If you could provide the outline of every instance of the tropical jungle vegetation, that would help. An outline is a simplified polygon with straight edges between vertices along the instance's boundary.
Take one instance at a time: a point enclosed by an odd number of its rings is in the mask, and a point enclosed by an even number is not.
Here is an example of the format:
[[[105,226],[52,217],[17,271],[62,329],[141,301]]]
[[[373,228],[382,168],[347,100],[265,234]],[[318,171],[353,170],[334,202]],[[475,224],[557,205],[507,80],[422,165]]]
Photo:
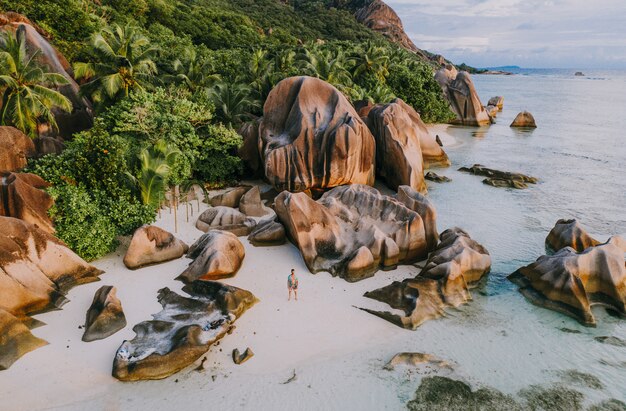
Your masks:
[[[83,95],[92,102],[96,115],[93,128],[74,135],[61,154],[46,156],[30,164],[28,169],[54,184],[49,190],[56,202],[50,211],[59,237],[86,259],[95,259],[115,249],[117,236],[130,234],[136,227],[152,221],[168,187],[200,181],[214,185],[237,181],[243,170],[236,152],[241,143],[238,127],[262,114],[262,105],[271,89],[282,79],[296,75],[312,75],[335,85],[350,101],[366,100],[382,104],[398,96],[414,107],[426,122],[449,121],[452,115],[433,76],[433,68],[416,55],[397,46],[357,22],[351,11],[367,0],[338,1],[218,0],[0,0],[0,10],[22,13],[48,33],[53,43],[70,61]],[[0,38],[0,89],[3,93],[2,124],[14,125],[35,138],[40,120],[54,125],[53,109],[71,110],[68,100],[54,90],[63,80],[24,56],[18,34]],[[28,104],[18,103],[28,97]]]

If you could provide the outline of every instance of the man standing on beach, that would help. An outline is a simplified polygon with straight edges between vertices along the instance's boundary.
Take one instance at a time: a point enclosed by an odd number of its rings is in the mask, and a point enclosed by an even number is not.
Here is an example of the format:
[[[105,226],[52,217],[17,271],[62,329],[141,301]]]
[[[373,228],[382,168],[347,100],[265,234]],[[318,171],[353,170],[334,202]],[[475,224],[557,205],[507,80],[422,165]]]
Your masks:
[[[291,295],[292,291],[294,292],[296,302],[298,299],[297,295],[298,285],[298,280],[295,274],[295,270],[291,268],[291,273],[288,277],[288,290],[289,294],[288,301],[291,299]]]

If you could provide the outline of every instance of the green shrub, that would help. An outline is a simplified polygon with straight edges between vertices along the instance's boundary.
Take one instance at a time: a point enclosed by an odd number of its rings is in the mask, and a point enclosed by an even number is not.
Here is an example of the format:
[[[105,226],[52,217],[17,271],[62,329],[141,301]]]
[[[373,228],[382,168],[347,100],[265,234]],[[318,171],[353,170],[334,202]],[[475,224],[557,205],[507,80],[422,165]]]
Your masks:
[[[242,173],[242,164],[240,159],[236,154],[236,150],[242,145],[242,137],[231,128],[219,124],[217,125],[210,125],[200,131],[201,145],[200,153],[194,168],[197,178],[203,181],[214,183],[226,183],[232,181]]]

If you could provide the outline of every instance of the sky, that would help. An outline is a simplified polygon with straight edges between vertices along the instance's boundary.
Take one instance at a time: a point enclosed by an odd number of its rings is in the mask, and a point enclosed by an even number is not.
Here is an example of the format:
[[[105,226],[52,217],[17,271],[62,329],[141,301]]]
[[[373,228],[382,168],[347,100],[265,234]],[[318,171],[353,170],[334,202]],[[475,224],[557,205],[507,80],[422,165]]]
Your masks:
[[[402,19],[406,32],[418,47],[444,56],[456,64],[464,62],[475,67],[488,67],[514,65],[530,68],[581,68],[626,69],[626,0],[385,0]]]

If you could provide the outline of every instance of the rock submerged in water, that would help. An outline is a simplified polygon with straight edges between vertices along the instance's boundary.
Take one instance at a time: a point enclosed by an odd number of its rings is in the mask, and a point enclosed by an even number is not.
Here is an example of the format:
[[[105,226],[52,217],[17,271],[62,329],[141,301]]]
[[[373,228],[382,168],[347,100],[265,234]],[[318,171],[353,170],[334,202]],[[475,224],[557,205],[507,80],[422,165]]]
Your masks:
[[[449,177],[445,176],[441,176],[435,173],[435,172],[430,171],[425,174],[425,179],[431,181],[439,183],[451,182],[452,181]]]
[[[248,237],[248,240],[255,246],[283,245],[286,241],[286,235],[284,226],[273,218],[261,221],[260,221]]]
[[[0,126],[0,172],[11,172],[20,170],[26,166],[28,158],[35,156],[36,152],[34,144],[30,137],[29,137],[19,130],[10,126]]]
[[[534,118],[531,113],[526,111],[521,111],[515,118],[509,127],[524,128],[536,128],[537,126]]]
[[[206,210],[197,218],[196,227],[200,230],[206,232],[213,230],[227,231],[239,236],[248,235],[256,225],[256,220],[249,218],[238,210],[233,208],[222,206],[217,206]]]
[[[621,316],[626,318],[626,270],[624,260],[626,249],[626,243],[620,236],[613,236],[606,243],[590,247],[579,253],[569,247],[565,247],[554,254],[541,256],[537,261],[512,273],[508,278],[520,288],[520,292],[534,304],[560,312],[575,318],[584,325],[595,326],[595,319],[591,310],[592,304],[601,304],[609,307]]]
[[[132,237],[131,242],[123,260],[126,267],[130,269],[136,269],[148,265],[156,264],[168,261],[182,257],[187,251],[189,247],[185,243],[178,239],[172,234],[158,227],[150,225],[144,225],[136,230]]]
[[[463,167],[459,168],[459,171],[466,172],[471,174],[489,177],[483,181],[484,184],[491,185],[495,187],[508,187],[520,189],[527,188],[529,183],[534,185],[538,182],[537,178],[526,175],[520,173],[516,173],[501,171],[489,168],[479,164],[475,164],[471,167]]]
[[[447,99],[453,111],[456,115],[456,119],[453,123],[469,126],[481,126],[491,124],[491,120],[479,98],[471,78],[470,74],[464,71],[458,72],[452,65],[448,64],[437,71],[435,78],[442,88]]]
[[[248,291],[216,282],[208,281],[195,281],[184,286],[183,290],[189,297],[182,296],[166,288],[159,290],[158,299],[164,310],[153,315],[153,320],[141,322],[134,327],[136,337],[129,341],[124,341],[118,349],[113,362],[113,376],[122,381],[133,381],[165,378],[187,367],[208,351],[211,345],[226,335],[233,323],[248,309],[257,302],[256,297]]]
[[[199,238],[189,249],[187,257],[194,260],[189,266],[177,279],[181,280],[187,283],[197,280],[215,280],[234,276],[241,266],[245,255],[245,250],[243,245],[235,235],[229,232],[216,230],[212,230]]]
[[[502,111],[504,102],[504,97],[500,96],[495,96],[490,98],[487,105],[489,106],[493,106],[497,107],[499,111]]]
[[[581,252],[588,248],[600,244],[600,242],[589,235],[575,219],[559,219],[556,223],[554,227],[547,236],[545,241],[546,249],[552,252],[558,251],[566,247],[570,247],[579,252]]]
[[[278,83],[270,93],[264,105],[264,115],[259,127],[260,143],[260,153],[263,160],[266,178],[279,190],[298,191],[326,189],[347,184],[374,184],[375,141],[368,128],[342,93],[331,85],[316,78],[302,76],[287,78]]]
[[[34,174],[26,173],[4,173],[0,172],[0,216],[13,217],[34,225],[47,232],[53,234],[55,231],[53,224],[48,215],[48,210],[53,204],[53,199],[44,189],[48,188],[50,185],[40,177]]]
[[[401,282],[396,281],[385,287],[365,293],[366,297],[387,303],[391,308],[404,311],[404,316],[397,315],[390,312],[384,312],[361,308],[363,310],[387,320],[401,327],[414,330],[427,320],[434,319],[444,315],[446,307],[457,307],[468,302],[471,298],[469,288],[477,285],[484,275],[490,271],[491,265],[491,259],[489,253],[482,245],[471,239],[467,233],[461,229],[456,227],[445,231],[440,235],[441,242],[434,251],[430,254],[425,266],[419,274],[414,279],[407,279]]]
[[[112,286],[102,286],[96,292],[91,305],[86,314],[85,329],[84,333],[82,337],[82,341],[89,342],[106,338],[127,326],[126,319],[119,299],[116,294],[116,288]]]
[[[282,192],[276,199],[275,208],[279,221],[283,224],[290,239],[299,249],[307,266],[312,273],[326,271],[352,282],[372,276],[379,268],[388,269],[394,268],[399,264],[411,263],[426,257],[429,251],[426,234],[431,228],[425,228],[425,222],[419,213],[397,199],[380,194],[376,189],[368,186],[355,184],[335,188],[325,193],[319,200],[315,201],[303,193]],[[423,196],[415,197],[416,202],[422,201]],[[415,192],[410,187],[406,187],[408,193]]]

